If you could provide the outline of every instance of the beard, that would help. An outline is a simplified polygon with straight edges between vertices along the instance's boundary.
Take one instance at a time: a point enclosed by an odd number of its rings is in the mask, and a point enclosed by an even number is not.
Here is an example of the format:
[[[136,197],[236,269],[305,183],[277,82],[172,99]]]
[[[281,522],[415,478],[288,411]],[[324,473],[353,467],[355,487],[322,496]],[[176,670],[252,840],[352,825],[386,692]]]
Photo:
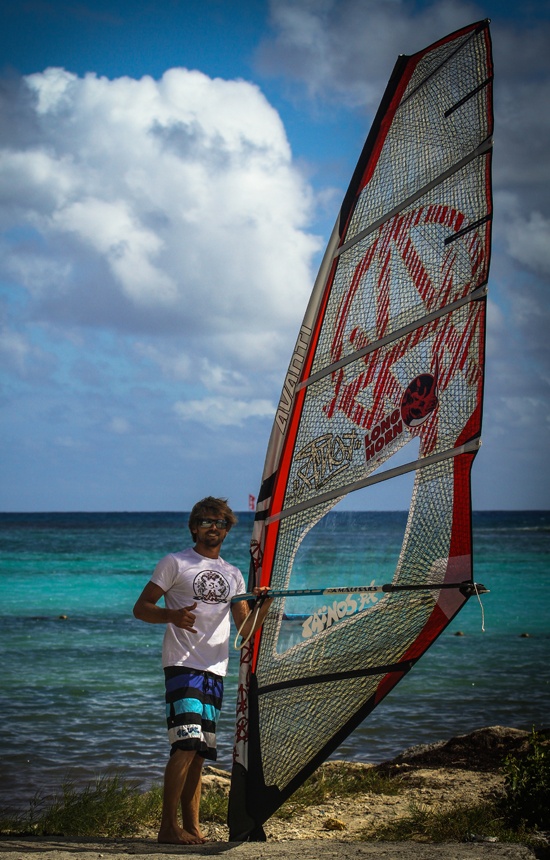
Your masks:
[[[195,539],[197,546],[203,546],[209,549],[217,549],[221,546],[225,537],[225,532],[215,531],[203,533],[196,532]]]

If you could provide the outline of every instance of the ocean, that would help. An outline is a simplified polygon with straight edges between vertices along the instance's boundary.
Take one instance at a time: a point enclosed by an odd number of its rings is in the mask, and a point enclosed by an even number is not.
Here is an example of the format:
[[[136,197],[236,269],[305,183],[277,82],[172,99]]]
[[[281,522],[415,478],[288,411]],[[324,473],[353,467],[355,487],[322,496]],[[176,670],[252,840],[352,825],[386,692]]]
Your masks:
[[[43,797],[58,791],[64,783],[83,785],[102,775],[117,773],[145,788],[161,781],[168,752],[164,719],[163,680],[160,658],[163,625],[147,625],[132,618],[132,607],[160,557],[189,545],[185,513],[45,513],[0,515],[0,574],[3,592],[0,610],[0,705],[3,723],[0,741],[0,806],[25,808],[35,795]],[[482,597],[484,630],[480,603],[473,597],[412,671],[344,743],[333,757],[373,762],[385,761],[412,745],[442,740],[485,726],[497,724],[527,729],[550,726],[550,511],[522,512],[479,512],[474,515],[475,580],[491,591]],[[333,512],[308,537],[307,551],[333,585],[330,574],[344,559],[347,570],[361,569],[365,562],[361,534],[374,535],[376,550],[370,559],[369,582],[377,564],[385,577],[399,549],[406,513]],[[231,769],[238,654],[232,647],[223,713],[218,731],[219,767]],[[224,544],[223,556],[247,574],[252,513],[243,513]]]

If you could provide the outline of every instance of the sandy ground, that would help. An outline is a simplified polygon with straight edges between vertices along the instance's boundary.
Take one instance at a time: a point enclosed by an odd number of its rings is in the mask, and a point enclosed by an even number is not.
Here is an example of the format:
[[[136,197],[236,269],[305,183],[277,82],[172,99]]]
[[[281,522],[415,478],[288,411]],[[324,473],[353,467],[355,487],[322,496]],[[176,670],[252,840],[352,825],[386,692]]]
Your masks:
[[[257,843],[240,843],[214,842],[199,846],[160,846],[149,840],[116,840],[24,839],[0,839],[0,858],[8,860],[80,860],[84,858],[110,860],[127,860],[129,855],[147,855],[151,860],[182,856],[192,859],[225,855],[230,860],[282,860],[286,858],[299,858],[303,860],[322,860],[350,858],[362,858],[376,860],[535,860],[535,854],[525,846],[504,844],[476,843],[466,843],[424,844],[411,842],[391,843],[368,843],[346,842],[339,839],[329,840],[311,839],[296,841]]]
[[[396,843],[367,841],[373,826],[407,816],[412,804],[431,810],[451,809],[461,803],[476,803],[501,791],[503,779],[499,766],[505,753],[518,751],[526,743],[527,732],[493,726],[448,741],[411,749],[387,764],[386,768],[401,778],[404,791],[398,795],[358,794],[351,798],[333,798],[294,817],[289,821],[273,818],[265,824],[267,843],[228,843],[228,830],[224,825],[205,823],[203,830],[210,841],[202,846],[178,846],[158,845],[155,832],[144,831],[139,838],[115,839],[76,839],[56,837],[0,837],[0,860],[55,860],[69,860],[86,855],[92,860],[122,860],[129,855],[145,855],[162,858],[182,855],[191,858],[225,855],[232,860],[298,858],[302,860],[324,860],[330,858],[376,858],[380,860],[525,860],[550,856],[548,839],[535,851],[525,846],[493,842],[485,833],[471,834],[470,842],[437,844],[413,841]],[[228,774],[209,768],[204,780],[228,788]],[[332,762],[323,767],[370,768],[367,764]]]

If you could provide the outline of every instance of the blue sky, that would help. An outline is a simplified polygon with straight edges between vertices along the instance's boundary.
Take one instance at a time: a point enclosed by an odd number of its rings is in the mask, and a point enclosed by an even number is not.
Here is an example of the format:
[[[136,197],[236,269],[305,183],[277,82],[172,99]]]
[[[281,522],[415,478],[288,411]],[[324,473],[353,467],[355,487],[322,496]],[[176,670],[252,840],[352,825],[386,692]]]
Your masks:
[[[413,53],[446,33],[480,18],[491,17],[495,60],[494,244],[490,283],[483,445],[474,465],[473,502],[478,509],[550,508],[548,437],[550,429],[550,194],[550,2],[406,2],[402,0],[251,0],[56,2],[2,2],[0,8],[1,141],[0,328],[2,459],[0,510],[185,510],[205,494],[225,495],[238,511],[258,489],[268,437],[284,374],[326,241],[397,55]],[[402,508],[401,495],[389,486],[347,502],[348,507]]]

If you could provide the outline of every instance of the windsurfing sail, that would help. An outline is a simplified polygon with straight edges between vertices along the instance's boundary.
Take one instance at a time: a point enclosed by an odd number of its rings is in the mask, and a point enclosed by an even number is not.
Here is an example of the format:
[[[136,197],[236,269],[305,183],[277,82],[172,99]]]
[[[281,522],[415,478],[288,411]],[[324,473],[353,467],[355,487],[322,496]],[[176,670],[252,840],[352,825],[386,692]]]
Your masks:
[[[470,472],[480,441],[484,368],[485,322],[491,227],[492,80],[493,74],[489,21],[481,21],[453,33],[412,56],[399,57],[350,184],[315,283],[283,387],[268,448],[252,534],[250,587],[261,585],[279,591],[262,628],[242,650],[229,818],[230,840],[263,839],[263,823],[401,680],[476,590],[473,583]],[[351,590],[341,598],[301,613],[288,590],[296,581],[293,570],[297,552],[308,531],[347,494],[408,472],[415,477],[402,547],[388,587],[368,596]]]

